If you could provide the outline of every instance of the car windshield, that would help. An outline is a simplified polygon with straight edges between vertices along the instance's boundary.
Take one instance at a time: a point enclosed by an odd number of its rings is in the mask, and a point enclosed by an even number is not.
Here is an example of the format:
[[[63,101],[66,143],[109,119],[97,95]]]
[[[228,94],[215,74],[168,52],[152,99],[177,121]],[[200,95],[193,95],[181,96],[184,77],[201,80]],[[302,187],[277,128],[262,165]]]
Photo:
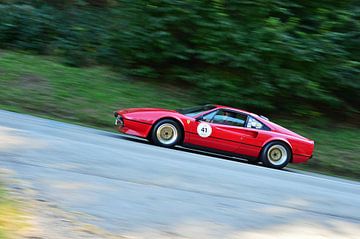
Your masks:
[[[195,116],[203,112],[205,112],[212,109],[216,108],[216,106],[209,104],[206,105],[198,106],[187,108],[176,110],[178,112],[184,115],[191,117]]]

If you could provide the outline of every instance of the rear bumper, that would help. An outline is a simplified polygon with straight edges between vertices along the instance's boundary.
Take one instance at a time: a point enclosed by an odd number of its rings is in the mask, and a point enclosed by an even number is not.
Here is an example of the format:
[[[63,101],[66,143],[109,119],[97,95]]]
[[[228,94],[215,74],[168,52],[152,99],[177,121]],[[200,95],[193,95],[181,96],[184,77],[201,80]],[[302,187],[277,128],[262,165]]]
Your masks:
[[[292,163],[304,163],[306,162],[313,157],[312,155],[310,156],[295,154],[294,154],[292,159]]]

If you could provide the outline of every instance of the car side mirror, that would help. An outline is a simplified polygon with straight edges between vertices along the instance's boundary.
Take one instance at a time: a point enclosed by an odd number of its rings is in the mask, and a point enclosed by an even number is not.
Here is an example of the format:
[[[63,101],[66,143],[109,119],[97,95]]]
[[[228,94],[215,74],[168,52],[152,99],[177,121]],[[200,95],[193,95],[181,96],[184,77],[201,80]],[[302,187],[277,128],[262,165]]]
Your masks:
[[[198,117],[194,120],[196,120],[198,122],[202,120],[203,120],[203,116],[202,115]]]

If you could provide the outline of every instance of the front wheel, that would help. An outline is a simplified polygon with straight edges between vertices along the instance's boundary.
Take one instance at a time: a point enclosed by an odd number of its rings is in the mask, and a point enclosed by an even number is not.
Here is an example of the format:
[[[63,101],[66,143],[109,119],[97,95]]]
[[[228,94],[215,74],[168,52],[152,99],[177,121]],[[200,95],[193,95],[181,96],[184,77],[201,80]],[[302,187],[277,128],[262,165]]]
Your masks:
[[[290,161],[291,157],[291,151],[289,147],[289,146],[284,143],[280,142],[271,142],[265,146],[260,156],[260,160],[262,161],[265,166],[278,169],[284,168]]]
[[[151,133],[151,140],[154,144],[165,147],[172,147],[179,143],[182,136],[182,132],[178,123],[173,120],[169,119],[163,119],[165,120],[161,120],[155,124]]]

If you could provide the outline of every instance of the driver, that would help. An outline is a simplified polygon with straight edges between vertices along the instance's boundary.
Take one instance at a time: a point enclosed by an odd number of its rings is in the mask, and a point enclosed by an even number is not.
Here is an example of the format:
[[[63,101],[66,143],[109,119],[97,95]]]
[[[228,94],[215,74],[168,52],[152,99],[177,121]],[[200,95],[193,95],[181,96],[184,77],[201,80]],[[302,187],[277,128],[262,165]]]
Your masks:
[[[232,117],[233,119],[233,113],[232,113],[228,111],[223,111],[222,114],[223,118],[222,116],[222,124],[228,125],[232,125],[231,120]]]

